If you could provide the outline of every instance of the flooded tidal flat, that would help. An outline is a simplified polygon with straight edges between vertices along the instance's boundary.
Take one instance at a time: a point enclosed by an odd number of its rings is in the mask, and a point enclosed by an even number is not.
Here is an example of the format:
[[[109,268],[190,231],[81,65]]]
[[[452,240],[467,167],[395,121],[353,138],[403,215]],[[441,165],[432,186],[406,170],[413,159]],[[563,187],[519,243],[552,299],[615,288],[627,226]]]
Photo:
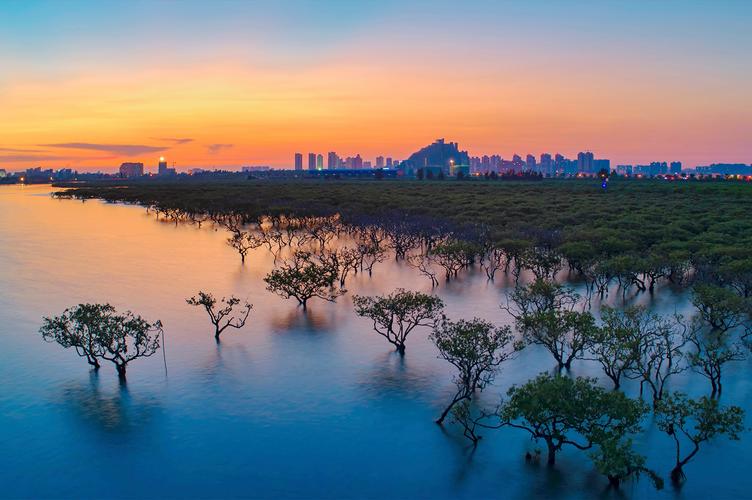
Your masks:
[[[484,437],[475,450],[456,425],[437,426],[434,421],[454,393],[452,366],[438,356],[425,328],[416,330],[409,337],[404,359],[372,329],[371,321],[353,314],[352,296],[383,294],[400,287],[439,294],[451,319],[481,317],[503,326],[513,321],[500,307],[514,283],[500,272],[491,284],[482,271],[472,270],[432,290],[430,281],[406,264],[389,259],[375,266],[372,278],[363,273],[347,278],[347,292],[333,304],[312,298],[307,311],[267,291],[263,278],[274,266],[273,257],[263,246],[250,252],[243,266],[237,253],[226,244],[227,231],[158,221],[141,207],[52,199],[47,187],[0,187],[0,477],[2,497],[397,497],[534,498],[631,497],[727,498],[749,496],[752,480],[747,472],[752,439],[747,431],[739,442],[722,438],[703,446],[696,458],[686,466],[687,481],[679,491],[669,484],[657,493],[646,478],[625,484],[618,494],[607,489],[607,480],[595,471],[585,452],[565,447],[553,468],[525,461],[524,454],[540,447],[523,431],[510,428],[480,431]],[[164,323],[167,376],[161,353],[129,364],[127,386],[120,385],[114,369],[107,364],[96,374],[72,351],[43,341],[37,332],[42,318],[83,302],[106,302]],[[184,302],[200,290],[246,298],[255,306],[244,329],[226,331],[217,345],[206,313]],[[552,356],[539,346],[530,346],[503,366],[493,385],[482,392],[477,402],[492,408],[508,387],[555,368]],[[666,478],[673,464],[673,442],[647,418],[636,448],[648,457],[648,465]],[[750,409],[750,360],[728,364],[721,401]],[[651,297],[647,292],[634,299],[663,314],[692,311],[686,296],[663,286]],[[709,392],[708,380],[687,371],[673,379],[670,386],[698,397]],[[571,372],[605,379],[594,363],[575,361]],[[629,395],[637,395],[636,384],[630,381],[623,387]],[[620,294],[612,292],[610,300],[621,304]]]

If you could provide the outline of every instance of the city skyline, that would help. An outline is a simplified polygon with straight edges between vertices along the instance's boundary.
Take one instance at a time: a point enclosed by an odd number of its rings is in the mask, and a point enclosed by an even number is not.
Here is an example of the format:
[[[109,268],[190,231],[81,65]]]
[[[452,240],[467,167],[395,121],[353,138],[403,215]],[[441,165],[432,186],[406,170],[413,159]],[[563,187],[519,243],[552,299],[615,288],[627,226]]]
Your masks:
[[[618,165],[680,160],[687,168],[715,162],[752,162],[752,100],[745,86],[752,72],[743,62],[752,45],[747,24],[752,8],[748,2],[634,2],[604,6],[592,1],[503,3],[473,2],[460,8],[449,2],[289,2],[276,4],[177,2],[83,3],[8,3],[0,20],[0,62],[6,70],[0,80],[0,167],[12,170],[36,166],[115,170],[122,162],[152,163],[162,154],[180,170],[260,164],[291,168],[294,151],[359,155],[372,161],[379,156],[406,158],[416,146],[445,135],[475,155],[560,153],[572,157],[580,151],[594,151]]]

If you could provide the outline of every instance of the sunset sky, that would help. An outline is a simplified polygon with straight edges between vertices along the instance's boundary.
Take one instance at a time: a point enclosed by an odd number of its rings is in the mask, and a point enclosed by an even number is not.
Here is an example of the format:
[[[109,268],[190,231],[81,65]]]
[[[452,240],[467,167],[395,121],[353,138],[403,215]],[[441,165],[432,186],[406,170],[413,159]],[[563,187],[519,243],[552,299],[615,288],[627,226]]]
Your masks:
[[[457,142],[472,155],[559,152],[571,157],[586,148],[616,164],[680,160],[688,167],[713,162],[752,162],[752,1],[432,1],[305,1],[251,2],[63,1],[40,2],[4,0],[0,9],[0,168],[19,169],[32,166],[113,169],[124,161],[142,161],[153,170],[160,154],[181,168],[262,165],[290,168],[295,151],[402,158],[440,136]]]

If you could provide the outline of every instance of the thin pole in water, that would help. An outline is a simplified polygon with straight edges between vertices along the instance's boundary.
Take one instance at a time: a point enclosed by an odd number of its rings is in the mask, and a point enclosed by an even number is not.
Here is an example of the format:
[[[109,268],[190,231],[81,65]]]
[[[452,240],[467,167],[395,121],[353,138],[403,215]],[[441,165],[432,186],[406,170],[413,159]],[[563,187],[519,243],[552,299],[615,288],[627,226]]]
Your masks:
[[[162,344],[163,354],[163,358],[165,371],[165,375],[167,378],[168,373],[167,369],[166,356],[166,344],[164,330],[162,330],[163,346]]]

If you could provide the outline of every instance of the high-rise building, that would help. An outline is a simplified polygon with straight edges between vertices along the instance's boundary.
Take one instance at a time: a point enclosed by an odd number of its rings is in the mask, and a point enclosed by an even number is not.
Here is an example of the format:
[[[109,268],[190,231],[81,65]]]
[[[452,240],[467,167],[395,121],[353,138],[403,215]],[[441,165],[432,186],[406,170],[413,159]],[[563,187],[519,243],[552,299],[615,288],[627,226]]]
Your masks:
[[[515,154],[514,153],[511,165],[511,169],[515,171],[521,171],[525,168],[525,163],[519,155]]]
[[[593,162],[594,158],[594,154],[590,151],[578,153],[577,162],[577,171],[580,173],[594,173],[594,166]]]
[[[308,156],[308,170],[316,170],[316,153],[309,153]]]
[[[500,155],[496,154],[490,156],[490,163],[491,171],[496,172],[498,172],[502,163],[502,159]]]
[[[667,162],[651,162],[649,167],[650,175],[659,175],[668,173],[668,166]]]
[[[598,173],[605,171],[606,173],[610,173],[610,159],[593,159],[593,172]]]
[[[553,165],[552,158],[551,154],[544,153],[540,155],[540,162],[539,171],[545,175],[551,175],[554,170]]]
[[[129,178],[140,177],[144,175],[144,167],[143,163],[137,162],[126,162],[121,164],[119,171],[120,177]],[[165,166],[166,168],[166,161]],[[161,162],[160,167],[161,169]]]
[[[316,158],[316,169],[319,170],[323,170],[323,156],[322,154],[318,154]]]
[[[379,156],[377,157],[376,158],[376,168],[384,168],[385,165],[384,158],[383,156]]]
[[[295,170],[298,171],[302,171],[303,169],[303,157],[302,153],[295,153],[294,159]]]
[[[392,168],[393,166],[393,160],[391,157],[387,157],[386,160],[386,167],[388,168]]]
[[[331,170],[331,169],[335,169],[339,168],[339,166],[340,160],[336,152],[329,152],[328,155],[327,164],[327,168]]]
[[[670,163],[670,173],[675,174],[680,174],[682,171],[682,163],[679,161],[674,161]]]
[[[363,168],[363,161],[360,155],[358,154],[354,157],[347,157],[345,161],[345,167],[349,169],[359,169]]]
[[[531,154],[527,154],[526,157],[526,166],[527,170],[531,171],[535,171],[536,169],[536,160],[535,156]]]
[[[158,175],[162,176],[168,174],[168,166],[167,162],[164,157],[160,157],[159,159],[158,166]]]
[[[486,155],[483,155],[480,162],[481,166],[481,170],[484,172],[488,172],[491,168],[491,164],[490,157]]]
[[[621,164],[623,165],[617,165],[616,170],[618,174],[623,175],[630,175],[630,177],[633,173],[633,166],[631,165]]]

